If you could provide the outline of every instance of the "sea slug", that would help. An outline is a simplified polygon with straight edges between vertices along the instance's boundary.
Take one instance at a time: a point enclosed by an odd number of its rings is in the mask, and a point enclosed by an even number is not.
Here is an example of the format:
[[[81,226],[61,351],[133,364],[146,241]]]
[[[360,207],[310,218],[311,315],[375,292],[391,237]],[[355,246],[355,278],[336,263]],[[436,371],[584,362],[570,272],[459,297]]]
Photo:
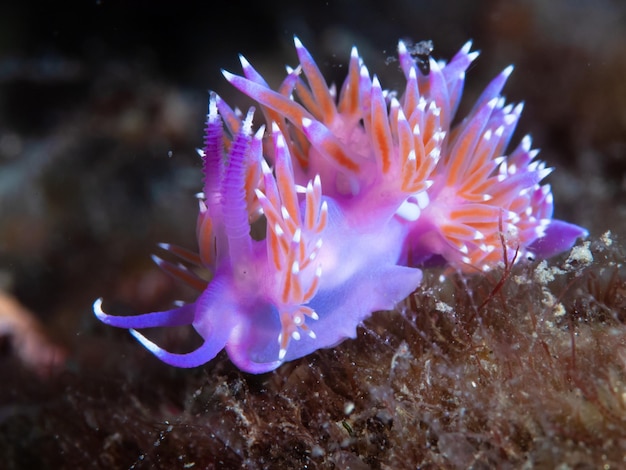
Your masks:
[[[462,93],[466,71],[477,56],[469,42],[447,63],[413,53],[402,41],[398,47],[399,65],[407,84],[400,93],[383,89],[377,77],[371,75],[354,47],[350,56],[347,77],[340,88],[328,85],[310,54],[296,37],[295,46],[300,65],[288,69],[284,81],[275,91],[242,56],[243,77],[223,72],[228,81],[258,104],[244,115],[232,109],[217,94],[211,93],[203,152],[204,188],[200,196],[197,229],[198,255],[172,245],[161,246],[186,262],[210,269],[210,281],[199,278],[192,269],[154,257],[160,267],[203,291],[195,302],[166,311],[133,316],[106,315],[100,298],[94,304],[95,315],[105,324],[129,329],[135,338],[162,361],[177,367],[194,367],[212,360],[224,347],[233,362],[245,372],[262,373],[321,348],[331,347],[356,335],[356,327],[374,311],[391,309],[420,285],[425,263],[445,263],[454,269],[471,273],[492,268],[502,261],[514,262],[527,257],[548,257],[570,248],[577,238],[588,235],[583,228],[553,218],[553,200],[550,185],[540,183],[552,170],[537,160],[528,135],[507,155],[503,157],[522,111],[522,104],[507,105],[500,93],[513,68],[508,67],[491,81],[464,120],[451,127]],[[191,324],[204,340],[197,350],[182,355],[165,351],[142,335],[137,329]],[[252,225],[264,227],[264,237],[251,236]],[[253,119],[266,122],[254,130]]]

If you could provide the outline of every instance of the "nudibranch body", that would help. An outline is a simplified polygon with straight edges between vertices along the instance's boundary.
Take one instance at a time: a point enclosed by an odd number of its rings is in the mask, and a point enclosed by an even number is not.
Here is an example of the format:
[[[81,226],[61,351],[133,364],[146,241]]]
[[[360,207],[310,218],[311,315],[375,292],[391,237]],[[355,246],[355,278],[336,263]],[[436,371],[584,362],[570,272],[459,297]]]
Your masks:
[[[390,309],[420,285],[422,273],[417,267],[435,259],[461,271],[487,270],[505,260],[510,263],[529,256],[547,257],[570,248],[577,238],[588,234],[583,228],[552,218],[553,202],[550,187],[540,182],[551,172],[536,156],[527,135],[508,157],[503,156],[523,107],[506,104],[500,93],[513,68],[508,67],[488,85],[466,118],[452,129],[451,124],[460,100],[467,68],[477,56],[468,42],[447,64],[430,59],[426,75],[403,43],[398,44],[399,62],[407,84],[402,94],[384,90],[376,76],[371,77],[355,49],[351,53],[347,77],[340,90],[328,86],[309,52],[295,39],[299,66],[289,70],[277,91],[242,57],[243,77],[223,72],[229,82],[257,102],[267,124],[253,132],[253,108],[244,117],[211,93],[203,158],[205,176],[197,227],[198,255],[171,245],[162,246],[185,261],[211,270],[209,283],[197,277],[192,269],[154,257],[159,267],[203,291],[196,301],[171,310],[126,317],[104,314],[99,299],[94,305],[95,314],[106,324],[129,329],[136,339],[165,363],[181,367],[194,367],[209,361],[225,348],[232,361],[241,369],[256,374],[272,370],[284,363],[356,336],[356,327],[374,311]],[[205,341],[197,350],[182,355],[165,351],[142,335],[137,329],[191,324]],[[253,239],[251,225],[265,224],[265,238]]]

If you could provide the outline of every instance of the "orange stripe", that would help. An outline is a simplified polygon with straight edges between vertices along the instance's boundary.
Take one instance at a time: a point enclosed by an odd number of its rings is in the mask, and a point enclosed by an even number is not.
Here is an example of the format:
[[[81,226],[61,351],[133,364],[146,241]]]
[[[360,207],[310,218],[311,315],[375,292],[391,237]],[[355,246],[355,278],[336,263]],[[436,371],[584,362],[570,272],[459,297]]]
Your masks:
[[[389,121],[387,115],[387,110],[382,93],[379,87],[375,86],[372,91],[371,112],[371,132],[374,138],[373,140],[377,150],[378,156],[382,164],[381,169],[383,174],[387,174],[391,166],[390,153],[392,152],[391,133],[389,126]]]
[[[266,203],[261,203],[261,206],[266,217],[268,226],[273,230],[275,225],[279,225],[284,231],[284,224],[282,219],[273,206]]]
[[[293,275],[291,272],[289,275],[292,279],[292,288],[290,291],[291,296],[290,303],[295,303],[293,304],[301,303],[303,294],[302,290],[302,286],[300,280],[299,275]]]
[[[340,107],[343,113],[350,115],[357,114],[358,110],[359,92],[359,88],[358,84],[359,80],[359,75],[357,70],[353,73],[351,69],[349,77],[349,81],[345,98],[340,104]]]
[[[277,271],[282,270],[281,259],[278,237],[272,232],[269,232],[268,235],[271,258]]]
[[[318,109],[321,113],[322,121],[327,123],[332,122],[337,113],[335,104],[324,79],[321,73],[314,63],[309,63],[305,61],[302,65],[305,74],[318,105]]]
[[[327,141],[321,145],[325,153],[331,157],[335,162],[344,168],[353,172],[357,173],[360,168],[360,166],[349,157],[337,143],[329,141]]]
[[[319,120],[323,119],[321,111],[319,108],[318,104],[312,94],[310,89],[306,87],[304,83],[300,78],[296,83],[295,91],[296,91],[298,98],[304,107],[313,114],[314,117]]]
[[[319,284],[319,277],[315,276],[312,282],[307,291],[304,295],[302,301],[304,303],[308,302],[313,298],[317,291]]]
[[[326,226],[328,217],[328,211],[320,211],[319,220],[316,228],[314,232],[319,234]]]
[[[419,99],[419,92],[417,88],[417,84],[415,80],[409,80],[406,87],[403,102],[403,106],[404,110],[409,110],[411,111],[417,108],[418,103]]]
[[[384,127],[384,123],[381,122],[373,122],[372,129],[375,137],[374,141],[382,164],[381,170],[383,174],[388,174],[391,166],[390,154],[391,152],[390,146],[391,148],[390,136]],[[373,120],[377,121],[377,119]]]
[[[451,238],[465,240],[470,241],[474,240],[475,230],[463,225],[457,224],[452,225],[446,225],[442,227],[442,231],[447,238]]]
[[[306,195],[305,216],[305,225],[306,229],[310,231],[313,230],[315,222],[315,216],[314,195],[307,191]]]
[[[458,220],[462,222],[488,222],[494,220],[498,220],[500,208],[494,207],[483,204],[465,204],[458,209],[450,211],[450,219],[454,220]]]
[[[410,188],[412,187],[414,173],[414,169],[409,160],[408,159],[404,162],[402,174],[401,190],[405,192],[412,192]]]
[[[286,349],[290,339],[290,334],[293,325],[291,315],[287,312],[281,312],[280,316],[281,322],[282,337],[281,338],[281,349]]]
[[[308,258],[305,247],[305,243],[301,241],[298,245],[298,251],[299,249],[298,256],[298,261],[300,265],[301,270],[302,268],[302,264],[306,258]]]
[[[283,304],[287,304],[289,299],[289,294],[291,290],[291,276],[289,272],[285,277],[281,299]]]
[[[429,111],[427,106],[426,113],[426,117],[423,129],[419,129],[422,131],[422,138],[424,142],[430,141],[439,127],[439,118],[431,111]],[[426,154],[429,153],[427,149]]]

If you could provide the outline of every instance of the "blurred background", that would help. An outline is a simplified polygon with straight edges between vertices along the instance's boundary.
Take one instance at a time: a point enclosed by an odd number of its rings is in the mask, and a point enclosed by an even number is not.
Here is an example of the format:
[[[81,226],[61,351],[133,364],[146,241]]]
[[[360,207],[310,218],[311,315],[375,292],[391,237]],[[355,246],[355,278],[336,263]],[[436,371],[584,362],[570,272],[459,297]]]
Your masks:
[[[246,2],[242,1],[206,2],[94,0],[45,2],[3,1],[0,7],[0,288],[13,294],[43,322],[57,342],[74,352],[95,327],[90,304],[101,295],[117,311],[147,311],[160,308],[169,300],[189,295],[152,265],[149,256],[162,240],[195,249],[196,192],[201,188],[200,162],[194,149],[201,145],[209,89],[217,91],[233,106],[246,107],[249,103],[225,83],[220,68],[239,73],[238,53],[244,54],[273,85],[282,79],[285,64],[294,64],[293,36],[297,34],[313,54],[325,75],[336,82],[343,80],[351,45],[357,45],[371,72],[379,74],[387,88],[401,87],[403,82],[394,58],[397,40],[434,40],[434,57],[447,60],[470,38],[481,54],[468,73],[461,117],[490,78],[512,62],[516,68],[504,92],[509,101],[527,103],[514,141],[530,132],[543,160],[557,169],[549,178],[554,187],[557,217],[588,227],[593,237],[610,230],[623,236],[626,224],[626,3],[620,0],[495,0],[483,1],[355,0]]]

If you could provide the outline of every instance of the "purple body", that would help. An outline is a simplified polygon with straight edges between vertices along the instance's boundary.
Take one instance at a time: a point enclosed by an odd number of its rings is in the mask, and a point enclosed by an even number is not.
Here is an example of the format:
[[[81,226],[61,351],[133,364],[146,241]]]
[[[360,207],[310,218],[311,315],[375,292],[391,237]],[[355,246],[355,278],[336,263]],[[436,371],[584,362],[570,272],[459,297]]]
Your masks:
[[[422,275],[417,266],[439,259],[455,269],[468,272],[489,269],[504,261],[514,262],[529,256],[548,257],[570,248],[577,238],[588,235],[585,229],[552,218],[553,202],[550,187],[540,182],[552,171],[536,158],[527,135],[507,157],[503,156],[521,113],[522,105],[506,105],[500,93],[513,67],[508,67],[488,85],[467,117],[454,128],[450,127],[461,97],[466,69],[477,56],[468,42],[447,64],[431,59],[428,74],[423,74],[403,43],[398,47],[401,68],[407,81],[403,93],[384,91],[353,49],[346,80],[339,91],[328,86],[307,50],[295,39],[299,66],[290,70],[279,88],[274,91],[243,57],[243,77],[223,72],[229,82],[256,101],[268,127],[252,131],[253,108],[243,117],[212,93],[203,156],[205,178],[197,227],[199,250],[197,255],[170,245],[164,246],[185,261],[209,268],[213,274],[208,284],[185,267],[156,258],[157,265],[203,291],[196,302],[172,310],[125,317],[104,314],[99,299],[94,305],[95,314],[106,324],[129,329],[136,339],[163,361],[177,367],[194,367],[210,361],[224,347],[237,367],[256,374],[272,370],[281,364],[356,336],[356,327],[374,311],[390,309],[419,286]],[[136,329],[191,324],[205,341],[200,348],[184,355],[167,352],[140,334]],[[249,227],[264,217],[267,235],[261,240],[252,239]]]

